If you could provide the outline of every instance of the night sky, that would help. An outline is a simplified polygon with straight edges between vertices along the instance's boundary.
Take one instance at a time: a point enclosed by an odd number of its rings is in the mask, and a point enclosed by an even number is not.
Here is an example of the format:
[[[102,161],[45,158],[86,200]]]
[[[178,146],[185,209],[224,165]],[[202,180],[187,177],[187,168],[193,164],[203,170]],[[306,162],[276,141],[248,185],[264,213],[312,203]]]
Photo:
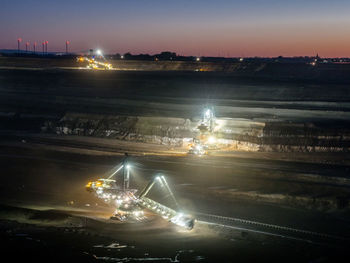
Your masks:
[[[48,0],[0,0],[0,48],[16,49],[19,36],[23,39],[22,49],[26,41],[37,41],[39,46],[43,40],[49,40],[49,51],[65,51],[65,40],[71,41],[70,51],[82,52],[92,48],[100,48],[107,53],[148,53],[152,54],[167,50],[185,55],[208,56],[284,56],[313,55],[317,53],[325,57],[350,56],[350,0],[233,0],[229,1],[217,0],[213,1],[201,0],[93,0],[62,0],[58,1]]]

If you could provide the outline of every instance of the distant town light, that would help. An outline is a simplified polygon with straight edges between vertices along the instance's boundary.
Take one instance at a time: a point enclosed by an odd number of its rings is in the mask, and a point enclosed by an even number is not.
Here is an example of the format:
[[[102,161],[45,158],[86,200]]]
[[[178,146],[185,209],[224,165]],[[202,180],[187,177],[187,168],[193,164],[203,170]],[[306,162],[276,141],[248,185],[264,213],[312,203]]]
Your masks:
[[[102,56],[102,52],[99,48],[96,52],[96,54]]]
[[[200,58],[198,57],[197,56],[196,61],[200,61]]]

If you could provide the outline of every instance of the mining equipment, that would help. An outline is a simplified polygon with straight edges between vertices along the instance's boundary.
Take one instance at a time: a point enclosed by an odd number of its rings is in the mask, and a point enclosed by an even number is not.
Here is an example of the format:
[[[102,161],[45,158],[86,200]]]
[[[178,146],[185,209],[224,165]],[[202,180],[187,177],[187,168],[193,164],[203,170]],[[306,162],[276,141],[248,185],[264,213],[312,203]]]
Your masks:
[[[89,182],[86,186],[87,191],[91,192],[108,204],[116,208],[115,212],[111,219],[123,221],[140,221],[146,217],[145,211],[148,211],[158,215],[164,219],[185,229],[190,230],[194,227],[195,221],[194,217],[181,211],[173,193],[163,175],[157,175],[140,191],[137,189],[132,189],[129,187],[130,181],[130,175],[131,165],[128,161],[128,156],[125,156],[123,161],[114,172],[113,172],[106,178],[102,178],[95,181]],[[156,185],[165,188],[173,200],[176,205],[177,211],[147,197],[147,195]],[[122,175],[122,184],[117,184],[117,179],[112,179],[121,171]]]
[[[203,155],[208,154],[208,151],[218,149],[217,141],[214,135],[214,132],[216,120],[214,113],[214,111],[212,107],[206,107],[203,112],[201,120],[197,128],[199,130],[199,134],[198,138],[194,138],[192,143],[188,146],[190,146],[189,153],[192,154],[199,155]]]
[[[77,62],[83,63],[84,62],[88,63],[87,64],[86,68],[88,69],[99,70],[112,70],[113,68],[112,64],[108,63],[100,50],[97,50],[97,53],[100,59],[98,59],[93,55],[91,54],[87,56],[81,56],[77,57]]]

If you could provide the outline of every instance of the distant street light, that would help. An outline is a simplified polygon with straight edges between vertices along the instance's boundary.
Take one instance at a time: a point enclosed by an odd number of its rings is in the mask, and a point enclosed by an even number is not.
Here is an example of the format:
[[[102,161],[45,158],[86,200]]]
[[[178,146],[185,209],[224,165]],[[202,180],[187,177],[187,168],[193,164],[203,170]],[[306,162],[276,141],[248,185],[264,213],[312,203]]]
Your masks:
[[[28,46],[31,44],[28,42],[26,42],[26,54],[28,51]]]

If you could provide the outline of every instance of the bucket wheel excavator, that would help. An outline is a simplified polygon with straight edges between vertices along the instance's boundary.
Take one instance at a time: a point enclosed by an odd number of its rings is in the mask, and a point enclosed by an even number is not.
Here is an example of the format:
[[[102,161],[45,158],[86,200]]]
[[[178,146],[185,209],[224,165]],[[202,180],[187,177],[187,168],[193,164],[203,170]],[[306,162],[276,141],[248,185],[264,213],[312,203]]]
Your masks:
[[[116,170],[109,175],[108,178],[102,178],[95,181],[89,182],[86,186],[87,191],[91,192],[108,204],[116,208],[114,215],[110,218],[122,221],[130,220],[131,221],[139,221],[145,218],[145,211],[155,214],[172,223],[189,230],[193,229],[195,222],[195,218],[191,215],[181,212],[177,201],[164,176],[160,175],[156,176],[146,185],[144,189],[139,192],[138,189],[132,189],[129,187],[131,166],[128,162],[127,154],[123,161]],[[175,205],[176,209],[168,207],[146,196],[156,185],[165,188]],[[112,179],[119,173],[117,172],[122,172],[122,183],[118,184],[116,179]]]

